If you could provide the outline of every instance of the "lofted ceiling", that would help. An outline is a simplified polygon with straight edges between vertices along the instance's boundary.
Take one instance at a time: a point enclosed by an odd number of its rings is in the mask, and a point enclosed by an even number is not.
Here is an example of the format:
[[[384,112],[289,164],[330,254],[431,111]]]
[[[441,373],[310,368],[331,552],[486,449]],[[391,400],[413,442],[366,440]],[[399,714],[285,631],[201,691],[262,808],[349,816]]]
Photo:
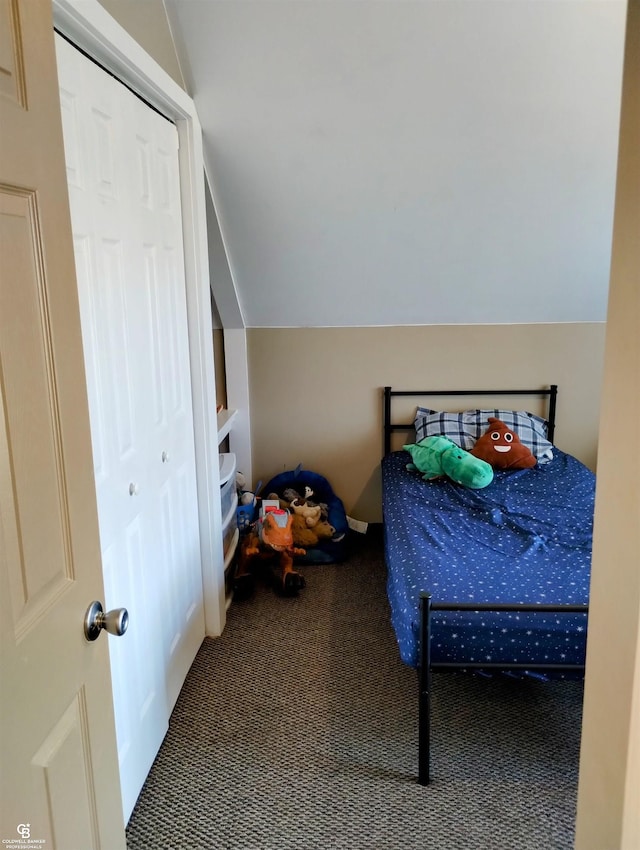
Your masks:
[[[625,11],[625,0],[206,0],[164,0],[184,79],[195,101],[203,128],[207,173],[221,234],[215,236],[229,269],[215,271],[214,290],[223,321],[253,327],[287,327],[605,321],[616,168]]]

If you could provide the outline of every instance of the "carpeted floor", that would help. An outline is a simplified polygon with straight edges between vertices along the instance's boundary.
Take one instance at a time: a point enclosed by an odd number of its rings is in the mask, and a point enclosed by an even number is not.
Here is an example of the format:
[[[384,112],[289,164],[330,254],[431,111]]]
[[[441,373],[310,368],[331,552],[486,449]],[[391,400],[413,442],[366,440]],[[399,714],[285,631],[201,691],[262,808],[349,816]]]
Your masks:
[[[417,681],[415,672],[400,662],[388,615],[381,536],[374,532],[362,538],[344,565],[305,568],[307,587],[297,599],[281,599],[262,586],[251,600],[232,605],[223,637],[204,641],[178,700],[167,735],[143,789],[127,829],[128,850],[452,850],[568,850],[572,847],[582,698],[582,683],[547,683],[447,674],[434,675],[433,784],[426,788],[416,785]]]

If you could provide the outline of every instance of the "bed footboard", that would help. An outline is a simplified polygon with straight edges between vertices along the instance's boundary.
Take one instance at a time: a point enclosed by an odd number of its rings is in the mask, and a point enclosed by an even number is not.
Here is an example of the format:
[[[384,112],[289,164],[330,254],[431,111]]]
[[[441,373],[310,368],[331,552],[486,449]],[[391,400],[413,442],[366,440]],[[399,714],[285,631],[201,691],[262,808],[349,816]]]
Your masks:
[[[475,662],[441,663],[431,661],[432,611],[509,612],[577,614],[588,614],[589,605],[574,605],[487,603],[455,603],[433,602],[430,594],[422,593],[420,597],[420,654],[418,671],[419,675],[419,753],[418,780],[420,785],[427,785],[430,781],[431,707],[432,671],[466,671],[475,670],[549,672],[584,672],[584,664],[543,664]]]

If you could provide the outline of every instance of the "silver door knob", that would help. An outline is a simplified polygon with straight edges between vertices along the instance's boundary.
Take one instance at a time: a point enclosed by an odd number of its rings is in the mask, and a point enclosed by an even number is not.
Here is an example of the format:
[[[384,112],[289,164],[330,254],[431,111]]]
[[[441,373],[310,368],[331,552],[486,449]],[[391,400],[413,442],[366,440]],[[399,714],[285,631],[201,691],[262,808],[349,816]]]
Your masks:
[[[129,621],[129,614],[126,608],[113,609],[105,613],[101,604],[99,601],[93,601],[87,610],[84,621],[84,633],[87,640],[92,641],[96,640],[103,629],[109,633],[117,636],[121,636],[126,632]]]

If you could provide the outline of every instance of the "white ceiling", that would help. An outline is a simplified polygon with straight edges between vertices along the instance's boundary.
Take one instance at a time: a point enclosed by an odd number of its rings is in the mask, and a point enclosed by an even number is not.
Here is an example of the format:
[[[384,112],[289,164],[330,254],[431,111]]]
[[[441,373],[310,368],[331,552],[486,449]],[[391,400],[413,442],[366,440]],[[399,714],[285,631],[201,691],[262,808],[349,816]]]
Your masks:
[[[222,0],[165,0],[183,74],[197,106],[204,132],[205,155],[221,232],[245,325],[249,327],[604,321],[606,310],[615,180],[625,7],[624,0]]]

